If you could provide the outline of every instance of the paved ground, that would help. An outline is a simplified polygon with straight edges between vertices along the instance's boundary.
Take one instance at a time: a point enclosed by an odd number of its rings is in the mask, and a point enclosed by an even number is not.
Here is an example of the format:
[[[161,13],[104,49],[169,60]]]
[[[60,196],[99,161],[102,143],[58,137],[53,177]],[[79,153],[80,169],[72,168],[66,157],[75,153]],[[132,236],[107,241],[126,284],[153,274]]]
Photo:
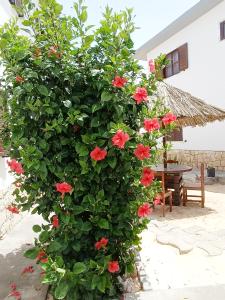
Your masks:
[[[179,299],[202,300],[224,300],[225,298],[225,235],[225,186],[218,184],[210,186],[206,186],[206,207],[203,209],[196,204],[191,205],[189,204],[185,207],[173,207],[173,213],[167,212],[166,218],[161,217],[161,208],[157,207],[152,217],[153,220],[143,235],[141,258],[144,268],[145,276],[144,289],[148,291],[145,296],[141,294],[129,299],[151,299],[156,300],[160,299],[173,300]],[[215,295],[210,298],[208,295]],[[185,292],[182,297],[182,292]]]
[[[22,300],[44,300],[46,296],[47,287],[40,284],[40,274],[41,270],[37,267],[33,260],[27,259],[23,257],[24,251],[32,246],[33,241],[35,235],[32,230],[32,226],[35,224],[39,224],[41,220],[39,216],[30,215],[26,214],[23,218],[20,216],[21,219],[13,229],[13,230],[8,233],[3,240],[0,240],[0,300],[7,300],[16,299],[13,297],[8,297],[10,290],[10,284],[15,283],[18,291],[22,293]],[[31,265],[35,268],[33,273],[21,274],[24,268]]]

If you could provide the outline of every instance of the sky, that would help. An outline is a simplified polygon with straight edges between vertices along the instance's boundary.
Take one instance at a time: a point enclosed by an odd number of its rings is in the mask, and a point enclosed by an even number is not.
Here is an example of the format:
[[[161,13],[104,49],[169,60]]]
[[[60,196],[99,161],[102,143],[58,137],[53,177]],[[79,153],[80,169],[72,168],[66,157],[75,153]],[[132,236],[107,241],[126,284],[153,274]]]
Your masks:
[[[107,4],[111,7],[116,11],[122,10],[127,7],[134,9],[135,21],[137,27],[139,27],[133,35],[133,39],[134,43],[136,49],[143,45],[147,41],[156,34],[163,29],[173,21],[198,2],[200,0],[86,0],[85,3],[88,7],[88,20],[89,24],[94,25],[98,25],[102,12]],[[71,0],[58,0],[64,7],[64,13],[73,15],[72,3],[75,1]]]

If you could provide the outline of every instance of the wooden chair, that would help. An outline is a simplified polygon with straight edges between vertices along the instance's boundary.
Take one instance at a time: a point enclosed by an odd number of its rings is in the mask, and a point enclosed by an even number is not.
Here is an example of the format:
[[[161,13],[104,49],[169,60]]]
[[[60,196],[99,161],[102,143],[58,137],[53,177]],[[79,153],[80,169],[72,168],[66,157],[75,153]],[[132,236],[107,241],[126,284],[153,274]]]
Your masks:
[[[178,164],[178,161],[176,160],[170,159],[166,161],[168,165],[169,164]]]
[[[205,191],[204,172],[204,165],[205,164],[201,163],[200,170],[200,183],[195,183],[191,184],[185,183],[183,187],[183,205],[186,206],[186,203],[189,202],[197,202],[201,203],[201,207],[204,208],[205,200]],[[200,191],[200,195],[190,195],[189,196],[188,191]]]
[[[169,198],[170,212],[172,211],[172,191],[170,190],[166,190],[165,187],[165,174],[157,171],[156,176],[161,182],[161,185],[162,189],[161,193],[157,194],[157,198],[159,198],[162,202],[162,209],[163,217],[165,217],[165,207],[166,203],[165,203],[167,198]]]

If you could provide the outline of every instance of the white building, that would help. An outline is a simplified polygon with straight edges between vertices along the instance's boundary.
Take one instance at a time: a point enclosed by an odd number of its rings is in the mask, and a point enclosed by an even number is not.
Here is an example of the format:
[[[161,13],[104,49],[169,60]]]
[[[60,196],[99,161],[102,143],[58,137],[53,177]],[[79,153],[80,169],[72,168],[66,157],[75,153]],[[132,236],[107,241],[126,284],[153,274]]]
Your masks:
[[[211,104],[219,107],[225,109],[225,85],[224,81],[225,59],[225,0],[202,0],[176,20],[137,50],[136,57],[141,60],[144,60],[157,57],[161,53],[168,54],[171,63],[164,73],[167,82],[202,99]],[[209,165],[225,170],[225,122],[214,122],[205,127],[185,128],[183,130],[184,142],[174,142],[174,148],[180,150],[174,152],[178,155],[185,152],[187,158],[186,162],[195,164],[197,160],[205,161]]]
[[[17,15],[17,13],[15,9],[15,5],[20,5],[20,0],[0,0],[0,27],[12,17],[16,17]],[[6,158],[1,157],[1,153],[0,156],[0,190],[7,187],[13,180],[13,177],[8,173],[8,169],[6,161]],[[1,71],[0,73],[1,75]]]

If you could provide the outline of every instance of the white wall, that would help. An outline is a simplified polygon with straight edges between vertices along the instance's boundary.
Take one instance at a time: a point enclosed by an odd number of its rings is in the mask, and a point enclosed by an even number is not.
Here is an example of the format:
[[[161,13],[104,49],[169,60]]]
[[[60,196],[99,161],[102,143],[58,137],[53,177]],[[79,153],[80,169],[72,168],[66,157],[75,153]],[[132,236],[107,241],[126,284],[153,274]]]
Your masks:
[[[225,21],[225,0],[213,9],[153,50],[148,55],[148,59],[157,57],[160,53],[168,53],[187,42],[188,48],[189,68],[182,72],[167,79],[167,82],[186,91],[187,91],[213,105],[221,107],[225,110],[225,40],[220,41],[220,22]],[[201,150],[216,150],[225,151],[225,122],[214,122],[204,127],[184,128],[184,139],[188,142],[178,142],[174,143],[174,148],[180,149]]]
[[[3,189],[7,188],[12,182],[14,180],[11,174],[9,174],[7,165],[6,160],[8,159],[0,157],[0,190]],[[10,4],[8,0],[0,0],[0,26],[2,25],[10,19],[10,17],[15,16],[17,15],[15,11]],[[0,69],[0,73],[1,75],[1,71]]]
[[[0,25],[2,25],[7,21],[8,21],[11,16],[15,16],[17,15],[14,9],[13,8],[10,4],[8,0],[0,0]]]

